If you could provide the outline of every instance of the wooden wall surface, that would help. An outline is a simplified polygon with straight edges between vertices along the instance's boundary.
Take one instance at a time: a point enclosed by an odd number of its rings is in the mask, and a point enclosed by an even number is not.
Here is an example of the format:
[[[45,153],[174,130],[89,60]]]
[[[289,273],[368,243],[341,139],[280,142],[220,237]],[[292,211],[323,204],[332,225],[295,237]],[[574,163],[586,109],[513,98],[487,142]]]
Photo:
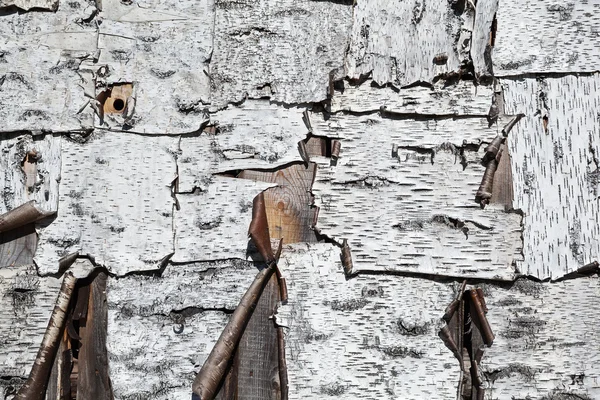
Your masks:
[[[342,0],[0,0],[0,349],[0,398],[12,400],[29,375],[67,270],[79,279],[77,288],[92,287],[81,322],[74,325],[70,314],[59,352],[79,359],[80,366],[67,374],[79,400],[92,398],[190,400],[193,382],[247,288],[264,264],[248,234],[255,197],[263,192],[271,240],[284,240],[279,266],[287,282],[289,300],[282,301],[275,276],[267,285],[221,385],[218,399],[287,400],[280,356],[284,348],[289,399],[471,399],[466,382],[477,381],[484,399],[600,399],[600,337],[596,329],[600,240],[600,90],[597,0],[575,3],[550,1]],[[478,357],[476,374],[464,367],[438,335],[446,309],[460,294],[464,280],[468,289],[481,288],[495,340]],[[57,357],[47,398],[58,398],[61,361]],[[489,144],[502,137],[501,156],[488,158]],[[487,190],[491,201],[483,207],[475,201]],[[82,293],[71,305],[81,310]],[[82,348],[69,348],[78,335]],[[100,365],[95,378],[89,365]]]

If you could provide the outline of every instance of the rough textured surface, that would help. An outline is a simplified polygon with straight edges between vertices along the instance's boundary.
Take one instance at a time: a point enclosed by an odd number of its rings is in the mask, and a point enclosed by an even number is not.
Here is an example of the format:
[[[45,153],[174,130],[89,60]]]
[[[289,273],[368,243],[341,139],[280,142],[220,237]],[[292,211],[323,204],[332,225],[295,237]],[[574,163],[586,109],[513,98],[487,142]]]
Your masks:
[[[46,211],[57,211],[59,202],[58,189],[61,173],[61,137],[52,133],[41,136],[32,136],[28,134],[0,134],[0,186],[2,190],[2,202],[0,202],[0,214],[5,213],[19,206],[32,200],[36,201],[36,207]]]
[[[288,254],[281,263],[288,278],[290,302],[279,310],[277,321],[286,327],[286,350],[290,384],[290,399],[320,398],[387,399],[404,398],[409,393],[410,398],[449,399],[454,398],[459,377],[456,361],[435,333],[443,309],[454,298],[451,285],[411,278],[387,276],[362,276],[345,281],[338,252],[325,245],[298,245],[286,247],[283,254]]]
[[[161,260],[173,252],[172,200],[170,185],[175,178],[176,167],[173,153],[176,149],[176,140],[166,137],[151,139],[134,135],[125,136],[118,133],[97,131],[83,144],[63,138],[62,149],[62,166],[60,186],[58,215],[54,221],[40,228],[40,239],[35,259],[41,273],[52,273],[58,270],[58,260],[63,256],[79,251],[81,255],[88,255],[114,273],[123,274],[129,271],[155,269]]]
[[[471,81],[462,81],[456,85],[446,86],[442,84],[437,84],[430,88],[418,86],[398,90],[392,87],[379,88],[371,79],[359,85],[354,85],[344,82],[344,86],[336,91],[331,101],[331,112],[343,111],[360,112],[378,111],[383,108],[388,112],[404,114],[431,115],[487,115],[492,101],[493,92],[491,87],[482,86],[476,87]]]
[[[327,99],[328,89],[334,78],[340,78],[344,75],[334,72],[344,66],[344,56],[349,40],[348,34],[352,23],[352,7],[341,2],[261,0],[253,1],[222,0],[216,2],[215,33],[214,52],[211,59],[210,75],[212,87],[212,100],[215,105],[238,102],[246,98],[270,97],[274,101],[292,103],[318,102]]]
[[[599,209],[600,133],[597,122],[597,112],[600,101],[600,77],[596,74],[589,77],[568,76],[561,78],[502,80],[507,114],[525,113],[525,117],[515,127],[511,133],[508,141],[512,159],[512,166],[514,173],[515,207],[525,212],[523,237],[524,243],[524,261],[517,266],[521,273],[544,279],[549,277],[556,279],[586,264],[598,259],[600,252],[600,225],[598,221]]]
[[[175,236],[175,253],[172,259],[176,262],[206,261],[229,258],[246,259],[248,245],[248,227],[252,218],[252,201],[257,194],[274,185],[260,182],[217,176],[207,190],[198,194],[182,194],[177,196],[181,209],[174,214]]]
[[[372,115],[357,117],[336,117],[327,120],[327,128],[313,121],[321,129],[330,129],[341,137],[341,151],[337,166],[320,166],[313,189],[316,204],[320,209],[317,225],[321,233],[341,243],[342,239],[347,239],[352,250],[354,270],[404,271],[445,275],[513,279],[515,272],[513,262],[521,259],[520,215],[504,212],[503,207],[489,207],[483,210],[473,201],[485,168],[478,163],[484,153],[480,141],[495,137],[497,127],[488,130],[485,119],[394,120]]]
[[[354,8],[351,41],[346,60],[347,73],[349,77],[355,79],[372,74],[373,80],[380,85],[391,83],[398,87],[418,82],[431,82],[435,76],[458,70],[465,56],[464,51],[468,53],[470,34],[465,39],[461,34],[464,23],[467,30],[472,29],[472,11],[460,9],[461,2],[452,3],[427,0],[413,0],[396,3],[392,6],[387,0],[375,0],[377,1],[357,2]],[[435,56],[439,56],[446,61],[434,63]],[[471,21],[471,26],[465,21]]]
[[[211,115],[211,124],[216,125],[216,134],[203,133],[198,136],[182,137],[180,142],[181,154],[178,160],[179,172],[178,192],[191,192],[195,189],[205,191],[216,173],[251,168],[275,168],[291,162],[301,160],[298,150],[298,142],[306,138],[307,130],[302,120],[302,111],[296,108],[286,108],[272,104],[265,100],[248,100],[239,106],[231,106],[226,109]]]
[[[7,377],[27,377],[36,356],[50,317],[62,280],[49,277],[41,279],[36,273],[35,265],[24,265],[17,267],[6,267],[0,268],[0,336],[1,359],[0,368],[0,376]]]
[[[107,85],[119,82],[134,82],[134,101],[127,101],[125,114],[105,115],[102,121],[96,119],[96,126],[149,134],[196,132],[208,119],[205,109],[210,99],[210,85],[208,76],[208,65],[213,49],[214,2],[210,0],[179,2],[166,1],[152,2],[145,1],[123,2],[116,0],[103,0],[103,7],[100,16],[103,20],[99,30],[98,46],[100,51],[98,63],[105,69],[98,81],[98,93]]]
[[[87,106],[94,92],[94,84],[91,73],[80,65],[86,61],[95,57],[97,36],[95,27],[84,22],[96,9],[84,0],[61,2],[57,13],[39,12],[1,14],[0,33],[0,118],[2,122],[0,132],[9,132],[21,130],[63,132],[67,131],[91,129],[93,125],[93,110]],[[17,2],[21,4],[30,2]]]
[[[549,284],[534,283],[526,280],[519,280],[508,290],[487,285],[484,289],[489,310],[487,317],[496,334],[494,344],[486,351],[482,365],[490,399],[528,398],[535,399],[594,399],[600,396],[597,365],[600,357],[598,350],[600,337],[593,323],[597,316],[596,301],[600,288],[597,276]]]
[[[453,399],[460,384],[477,386],[437,335],[445,310],[465,277],[468,289],[483,288],[495,343],[485,350],[480,366],[486,399],[598,399],[598,336],[594,331],[599,279],[571,273],[598,258],[599,102],[598,52],[595,43],[598,0],[570,3],[492,0],[318,1],[174,0],[0,0],[0,214],[31,200],[57,215],[0,234],[0,398],[10,400],[30,370],[66,268],[82,278],[98,264],[107,267],[107,337],[100,317],[93,351],[87,347],[82,357],[104,365],[104,339],[115,399],[190,400],[192,382],[257,270],[256,249],[247,237],[254,197],[263,191],[271,238],[286,241],[280,262],[290,301],[280,304],[276,285],[270,285],[244,335],[219,400],[280,398],[277,330],[284,329],[290,399]],[[481,156],[511,118],[518,113],[526,114],[510,132],[492,182],[491,203],[482,210],[474,200],[486,168]],[[465,346],[477,353],[477,340]],[[313,126],[302,121],[305,109]]]
[[[598,11],[600,1],[596,0],[581,2],[573,1],[565,2],[529,0],[517,3],[512,1],[500,0],[497,15],[498,25],[496,45],[493,52],[494,73],[499,76],[544,72],[597,72],[600,59],[597,42],[598,28]]]

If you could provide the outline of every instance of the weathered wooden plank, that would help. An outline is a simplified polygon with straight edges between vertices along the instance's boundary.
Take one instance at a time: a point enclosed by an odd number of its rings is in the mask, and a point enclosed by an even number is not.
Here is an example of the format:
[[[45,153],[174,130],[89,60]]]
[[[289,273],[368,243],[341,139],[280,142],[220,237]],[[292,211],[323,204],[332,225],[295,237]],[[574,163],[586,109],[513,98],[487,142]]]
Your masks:
[[[497,133],[497,127],[488,128],[486,119],[393,120],[374,116],[331,118],[326,125],[318,122],[319,132],[336,133],[342,137],[340,157],[335,168],[320,164],[313,190],[316,204],[320,209],[317,225],[321,233],[341,243],[343,238],[348,240],[352,253],[355,272],[363,270],[400,271],[459,276],[481,277],[512,280],[515,274],[513,261],[521,259],[520,215],[504,212],[504,207],[497,206],[480,209],[474,199],[485,169],[480,163],[484,146],[477,145],[483,140],[490,141]]]
[[[61,283],[60,279],[51,277],[39,278],[33,265],[23,266],[0,268],[0,349],[0,376],[27,377],[37,353],[48,323]]]
[[[181,194],[177,195],[180,210],[174,213],[175,239],[175,253],[171,259],[176,262],[208,261],[230,258],[246,259],[248,244],[248,229],[252,216],[252,201],[257,194],[275,185],[261,182],[219,176],[215,176],[206,191],[195,194]]]
[[[0,268],[9,266],[32,265],[34,254],[37,244],[37,235],[35,229],[35,224],[29,224],[20,228],[7,232],[0,233]]]
[[[133,275],[109,281],[107,295],[109,311],[108,338],[109,361],[115,398],[135,398],[139,396],[150,399],[190,399],[192,382],[220,334],[228,319],[224,311],[228,312],[236,307],[239,300],[256,275],[256,269],[251,262],[232,260],[194,264],[168,265],[160,277]],[[140,381],[139,385],[131,384]]]
[[[486,392],[491,399],[528,398],[532,399],[571,398],[594,399],[600,396],[600,380],[597,366],[600,361],[600,355],[597,350],[600,345],[600,339],[594,322],[599,317],[596,305],[600,287],[597,276],[548,284],[542,284],[520,279],[508,290],[487,284],[484,289],[489,310],[487,317],[496,334],[494,344],[486,351],[482,365],[488,388]]]
[[[212,102],[217,106],[250,98],[270,97],[274,101],[292,103],[319,102],[326,99],[332,79],[343,78],[344,54],[348,44],[348,35],[352,22],[352,6],[343,2],[327,2],[313,1],[305,2],[264,0],[258,1],[225,1],[216,1],[215,40],[210,66],[210,75],[212,83]]]
[[[283,239],[284,244],[302,242],[317,242],[313,228],[316,220],[317,209],[312,206],[314,201],[311,191],[317,168],[313,162],[308,165],[296,164],[272,172],[268,171],[244,170],[237,176],[240,178],[277,184],[277,186],[267,189],[264,194],[270,237],[274,239]]]
[[[113,396],[110,379],[106,344],[107,330],[107,301],[106,297],[107,273],[100,271],[93,279],[90,285],[87,315],[85,325],[79,327],[79,333],[81,345],[78,356],[77,398],[84,400],[93,398],[100,400],[112,400]]]
[[[454,297],[452,285],[418,279],[393,276],[360,276],[346,281],[344,276],[337,249],[327,244],[297,244],[284,247],[280,263],[288,280],[290,299],[288,304],[279,308],[277,321],[287,327],[286,351],[290,388],[290,399],[320,398],[325,399],[385,399],[408,398],[446,399],[455,398],[459,375],[458,362],[437,336],[438,325],[444,309]]]
[[[583,2],[563,2],[529,0],[517,3],[510,1],[500,0],[498,5],[496,42],[493,53],[494,72],[496,76],[501,76],[545,72],[597,72],[600,59],[597,41],[598,9],[600,1],[594,0]]]
[[[279,300],[279,290],[277,278],[274,274],[264,290],[240,341],[237,357],[239,357],[238,378],[237,383],[239,400],[280,400],[280,384],[279,380],[277,334],[272,318]]]
[[[599,196],[598,185],[600,173],[600,133],[597,123],[597,111],[600,106],[600,76],[596,74],[589,77],[568,76],[561,78],[502,80],[507,114],[515,114],[521,112],[526,115],[512,130],[508,139],[513,173],[515,197],[514,207],[525,213],[523,237],[524,260],[517,265],[521,273],[544,279],[549,277],[556,279],[598,258],[600,253]]]
[[[177,139],[164,136],[153,138],[109,132],[97,131],[84,144],[64,139],[62,146],[62,167],[58,216],[52,223],[39,229],[40,237],[35,259],[41,273],[50,273],[58,271],[58,258],[75,252],[92,257],[96,263],[119,275],[136,270],[145,270],[157,268],[162,259],[173,252],[172,200],[170,186],[176,175],[175,153],[177,149]]]
[[[298,142],[306,138],[307,130],[302,120],[302,110],[295,108],[286,108],[272,104],[264,100],[248,100],[239,106],[232,106],[211,115],[211,122],[217,126],[216,135],[203,133],[198,136],[182,137],[180,142],[181,154],[178,159],[179,183],[179,192],[190,192],[195,189],[206,190],[214,173],[251,168],[275,168],[301,159],[298,150]]]
[[[101,51],[98,64],[105,68],[104,73],[98,79],[98,86],[122,82],[134,83],[133,99],[127,100],[123,113],[105,114],[103,120],[96,118],[95,126],[148,134],[169,134],[197,132],[208,120],[205,109],[210,100],[210,80],[208,74],[208,65],[212,51],[214,23],[214,1],[178,2],[161,1],[148,4],[115,0],[103,0],[102,21],[99,30],[98,46]],[[104,89],[100,87],[97,94]]]
[[[346,59],[347,74],[349,78],[358,79],[371,73],[374,81],[380,85],[391,83],[398,87],[418,82],[431,82],[434,77],[459,70],[461,64],[468,56],[470,37],[473,21],[473,10],[464,8],[467,2],[444,2],[428,0],[413,0],[393,4],[386,0],[358,2],[354,7],[351,40]]]
[[[358,85],[352,85],[345,82],[343,89],[335,91],[331,101],[331,112],[343,111],[360,112],[378,111],[382,109],[388,112],[404,114],[431,115],[486,115],[491,105],[494,90],[488,86],[475,86],[472,81],[460,81],[454,85],[447,86],[437,82],[433,87],[416,86],[408,88],[396,89],[389,87],[379,87],[370,79]]]
[[[97,8],[84,0],[77,0],[68,2],[48,1],[18,1],[13,4],[22,8],[59,5],[56,12],[3,13],[0,17],[0,90],[0,118],[3,122],[0,131],[5,132],[24,130],[62,132],[60,131],[90,129],[93,125],[93,110],[87,105],[94,90],[94,84],[91,74],[80,68],[83,61],[94,57],[96,49],[96,33],[95,24],[85,24],[80,21],[92,19]]]

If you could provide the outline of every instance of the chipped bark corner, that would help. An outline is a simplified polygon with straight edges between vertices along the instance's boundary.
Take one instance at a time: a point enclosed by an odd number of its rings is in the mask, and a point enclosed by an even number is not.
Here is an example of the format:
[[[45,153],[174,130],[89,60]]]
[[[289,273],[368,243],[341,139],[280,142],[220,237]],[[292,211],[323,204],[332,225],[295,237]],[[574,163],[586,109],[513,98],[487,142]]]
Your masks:
[[[563,5],[547,0],[409,1],[275,1],[202,0],[187,2],[96,0],[0,0],[0,314],[0,398],[15,399],[261,399],[274,400],[332,398],[363,399],[600,399],[597,332],[600,242],[600,130],[598,123],[600,80],[595,12],[600,0]]]

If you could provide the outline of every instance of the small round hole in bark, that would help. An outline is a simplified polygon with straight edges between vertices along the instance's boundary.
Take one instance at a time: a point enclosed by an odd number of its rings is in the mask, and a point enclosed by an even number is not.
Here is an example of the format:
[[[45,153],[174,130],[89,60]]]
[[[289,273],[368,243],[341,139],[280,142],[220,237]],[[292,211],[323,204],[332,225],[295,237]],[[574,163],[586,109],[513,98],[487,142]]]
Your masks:
[[[122,111],[125,107],[125,102],[121,99],[115,99],[113,102],[113,108],[117,111]]]

